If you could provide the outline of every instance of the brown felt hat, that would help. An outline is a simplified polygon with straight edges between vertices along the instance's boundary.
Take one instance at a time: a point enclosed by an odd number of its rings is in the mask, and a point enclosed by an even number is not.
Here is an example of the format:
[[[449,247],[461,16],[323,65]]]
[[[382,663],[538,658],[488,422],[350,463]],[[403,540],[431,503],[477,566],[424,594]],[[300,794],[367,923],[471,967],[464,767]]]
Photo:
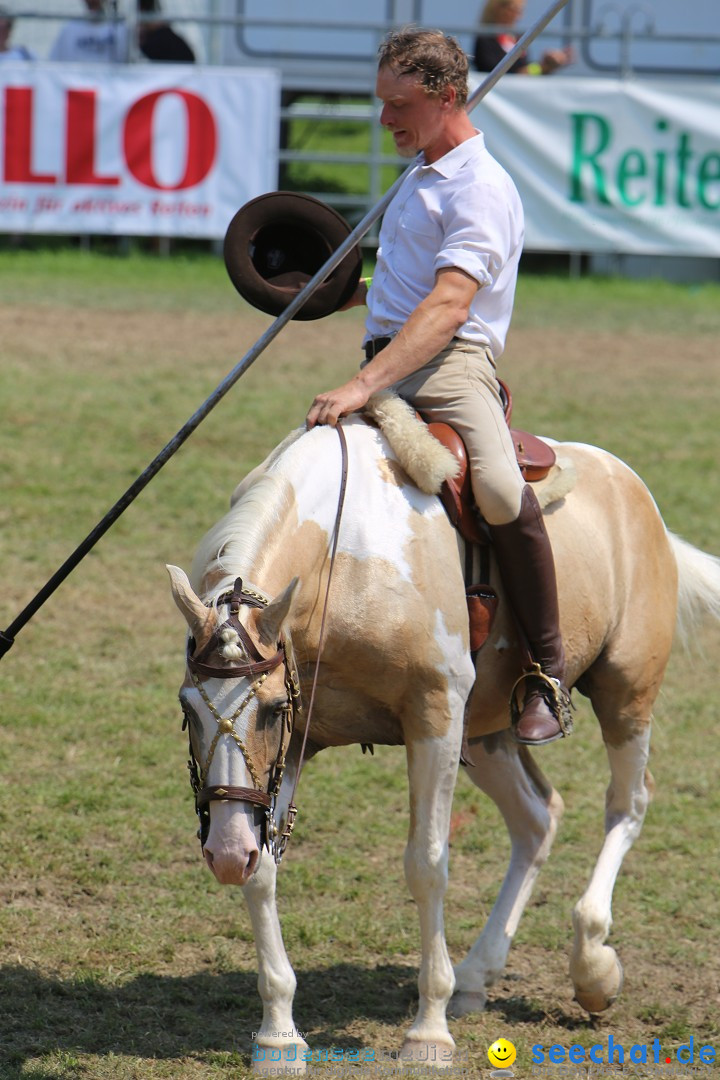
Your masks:
[[[340,214],[319,200],[305,194],[281,191],[262,195],[245,204],[234,216],[227,230],[224,243],[224,260],[231,281],[240,294],[256,308],[275,316],[281,314],[297,294],[324,264],[351,232],[351,228]],[[335,311],[351,298],[359,282],[362,266],[361,249],[356,245],[293,317],[298,320],[318,319]]]

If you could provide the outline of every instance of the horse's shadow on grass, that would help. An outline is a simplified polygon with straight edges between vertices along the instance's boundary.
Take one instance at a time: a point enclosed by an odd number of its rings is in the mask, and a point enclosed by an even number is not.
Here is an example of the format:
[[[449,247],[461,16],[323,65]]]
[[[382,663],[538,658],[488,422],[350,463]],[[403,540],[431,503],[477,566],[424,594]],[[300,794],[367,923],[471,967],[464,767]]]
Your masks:
[[[109,986],[93,976],[63,980],[20,966],[0,967],[0,1005],[7,1072],[1,1071],[2,1080],[20,1076],[24,1061],[64,1052],[98,1055],[115,1054],[146,1058],[172,1059],[211,1053],[249,1055],[262,1012],[255,973],[205,973],[178,977],[140,974],[119,986]],[[298,1024],[312,1032],[312,1043],[321,1046],[361,1046],[359,1041],[345,1032],[346,1025],[359,1018],[400,1025],[411,1016],[417,993],[415,969],[388,964],[371,969],[339,963],[329,968],[306,971],[298,974]]]
[[[561,1006],[547,1007],[521,996],[510,995],[498,999],[487,1001],[485,1015],[493,1015],[509,1027],[522,1024],[542,1024],[550,1020],[556,1027],[571,1032],[596,1028],[600,1022],[600,1018],[582,1013],[573,1015]]]
[[[0,1073],[2,1080],[20,1079],[25,1061],[66,1053],[104,1056],[112,1054],[149,1059],[170,1059],[217,1054],[249,1059],[255,1030],[261,1015],[256,973],[202,973],[185,976],[139,975],[116,987],[89,976],[61,980],[21,966],[0,967],[0,993],[5,1067]],[[387,964],[370,969],[351,964],[337,964],[328,968],[299,972],[297,1019],[313,1047],[361,1048],[368,1045],[346,1031],[358,1019],[404,1027],[410,1023],[417,1004],[417,972],[411,967]],[[515,997],[489,1004],[487,1009],[508,1022],[533,1022],[543,1015],[523,997]],[[584,1026],[566,1016],[554,1018],[562,1027]],[[32,1074],[52,1078],[55,1072]]]

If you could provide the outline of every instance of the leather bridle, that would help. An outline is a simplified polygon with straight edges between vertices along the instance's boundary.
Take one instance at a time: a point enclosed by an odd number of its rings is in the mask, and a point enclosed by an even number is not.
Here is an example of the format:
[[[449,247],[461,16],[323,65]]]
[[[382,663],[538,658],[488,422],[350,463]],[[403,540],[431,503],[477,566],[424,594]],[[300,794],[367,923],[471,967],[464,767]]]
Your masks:
[[[264,808],[263,844],[279,865],[292,833],[297,815],[295,796],[304,757],[313,709],[325,632],[325,624],[347,482],[348,456],[344,432],[339,422],[336,428],[341,448],[341,481],[320,630],[318,649],[307,717],[284,827],[281,832],[276,817],[277,803],[286,766],[286,755],[294,729],[297,715],[302,709],[299,681],[290,638],[280,637],[274,656],[263,658],[239,618],[241,605],[264,609],[270,601],[262,592],[244,586],[241,577],[236,579],[233,586],[207,605],[216,607],[229,603],[230,611],[227,620],[215,629],[210,639],[198,654],[194,656],[195,642],[190,637],[187,648],[187,663],[193,683],[218,725],[204,765],[196,760],[189,731],[189,753],[188,768],[199,821],[198,837],[204,849],[210,826],[209,804],[214,801],[238,801]],[[245,744],[235,730],[234,724],[266,679],[281,663],[284,664],[286,693],[278,754],[272,767],[267,790],[263,790],[260,778]],[[206,780],[217,744],[222,734],[231,737],[241,751],[249,774],[255,786],[207,785]],[[253,683],[232,715],[225,718],[218,712],[205,691],[202,681],[209,679],[254,679]],[[248,660],[240,663],[211,663],[210,658],[222,648],[229,637],[240,643]],[[185,714],[182,729],[189,725]]]
[[[222,594],[212,602],[212,607],[229,603],[229,616],[215,631],[201,652],[194,656],[194,640],[188,641],[187,664],[194,684],[217,723],[217,730],[204,763],[198,763],[190,739],[188,768],[200,825],[198,834],[203,848],[207,839],[210,821],[209,804],[213,801],[237,801],[250,803],[264,809],[264,844],[279,864],[292,832],[296,813],[294,805],[289,806],[285,828],[280,832],[275,815],[278,797],[286,764],[286,754],[294,727],[296,713],[301,710],[300,688],[291,646],[285,639],[280,639],[276,653],[268,659],[261,656],[239,618],[240,607],[244,605],[256,608],[266,607],[270,600],[257,590],[243,587],[242,578],[237,578],[232,589]],[[281,663],[285,669],[286,701],[282,709],[283,714],[278,753],[270,772],[269,787],[265,791],[250,755],[234,726],[247,705],[253,700],[264,681]],[[218,741],[223,734],[231,737],[241,751],[254,786],[208,785],[206,780]],[[253,679],[252,684],[231,716],[223,717],[216,709],[204,689],[203,680],[208,679]],[[240,641],[248,659],[240,663],[211,663],[210,658],[227,641],[228,633]]]

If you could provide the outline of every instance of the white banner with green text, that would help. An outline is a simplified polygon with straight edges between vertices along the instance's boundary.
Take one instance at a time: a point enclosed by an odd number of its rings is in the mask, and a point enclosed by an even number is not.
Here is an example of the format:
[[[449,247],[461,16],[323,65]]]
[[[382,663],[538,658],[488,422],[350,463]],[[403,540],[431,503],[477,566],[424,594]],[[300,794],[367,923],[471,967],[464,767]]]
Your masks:
[[[564,77],[540,78],[514,76],[505,78],[472,113],[474,124],[485,132],[488,147],[511,174],[521,194],[526,214],[526,249],[538,251],[570,251],[720,257],[720,85],[705,79],[613,80]]]

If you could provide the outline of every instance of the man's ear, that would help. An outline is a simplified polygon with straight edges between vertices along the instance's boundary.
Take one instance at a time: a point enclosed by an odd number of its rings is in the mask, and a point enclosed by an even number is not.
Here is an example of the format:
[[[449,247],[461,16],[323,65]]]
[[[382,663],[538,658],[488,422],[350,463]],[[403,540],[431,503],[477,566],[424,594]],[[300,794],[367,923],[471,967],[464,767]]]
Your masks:
[[[441,105],[448,111],[452,111],[456,108],[457,100],[457,88],[451,85],[447,85],[439,94]]]

